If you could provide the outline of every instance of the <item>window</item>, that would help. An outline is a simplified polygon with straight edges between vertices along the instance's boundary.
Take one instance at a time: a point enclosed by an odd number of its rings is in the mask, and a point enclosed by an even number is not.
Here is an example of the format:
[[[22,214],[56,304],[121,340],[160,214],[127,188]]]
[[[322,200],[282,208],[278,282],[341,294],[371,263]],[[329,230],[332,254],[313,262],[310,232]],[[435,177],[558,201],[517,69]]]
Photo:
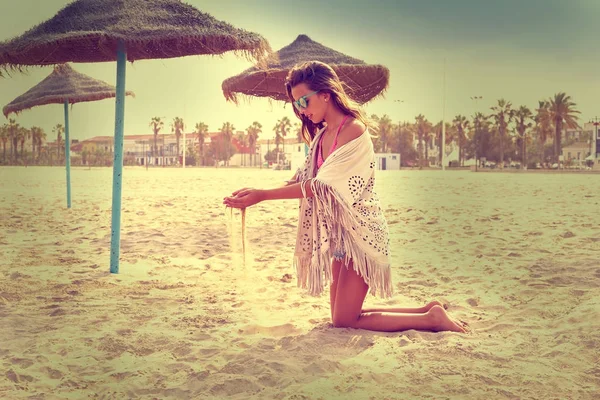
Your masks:
[[[392,155],[392,160],[396,160],[397,158],[397,156],[396,155]]]

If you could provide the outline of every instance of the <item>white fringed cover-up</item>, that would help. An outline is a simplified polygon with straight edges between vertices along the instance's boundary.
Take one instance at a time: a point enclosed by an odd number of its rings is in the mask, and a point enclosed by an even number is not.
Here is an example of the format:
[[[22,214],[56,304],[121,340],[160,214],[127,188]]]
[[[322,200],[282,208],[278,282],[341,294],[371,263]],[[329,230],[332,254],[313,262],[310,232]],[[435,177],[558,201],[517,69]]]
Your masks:
[[[373,190],[375,181],[375,156],[371,139],[368,130],[357,138],[339,147],[328,156],[322,166],[317,171],[317,144],[324,130],[320,130],[312,141],[304,166],[296,172],[296,182],[305,182],[310,179],[313,196],[300,199],[299,223],[294,261],[298,277],[298,286],[308,289],[309,293],[316,296],[322,294],[325,284],[331,283],[331,257],[341,260],[346,267],[351,259],[353,269],[364,279],[372,295],[384,298],[391,297],[393,291],[390,264],[388,228],[378,197]]]

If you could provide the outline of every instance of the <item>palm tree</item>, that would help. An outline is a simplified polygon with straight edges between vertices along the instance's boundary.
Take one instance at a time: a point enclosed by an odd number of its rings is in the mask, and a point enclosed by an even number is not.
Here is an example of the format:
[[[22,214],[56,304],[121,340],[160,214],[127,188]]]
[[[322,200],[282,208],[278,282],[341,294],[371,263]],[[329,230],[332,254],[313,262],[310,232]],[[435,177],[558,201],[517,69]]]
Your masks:
[[[538,107],[536,110],[536,116],[534,117],[535,125],[535,131],[538,141],[539,146],[541,150],[541,158],[544,163],[546,160],[544,149],[544,146],[549,137],[551,137],[552,133],[551,127],[552,123],[550,116],[549,109],[550,104],[547,100],[538,101]]]
[[[381,118],[378,119],[378,135],[382,153],[387,153],[387,145],[390,139],[392,132],[392,121],[388,115],[384,114]]]
[[[175,134],[176,140],[176,155],[177,161],[179,158],[179,148],[180,138],[182,135],[183,130],[185,129],[183,119],[179,117],[175,117],[171,125],[172,132]]]
[[[243,133],[245,132],[238,132],[236,136],[236,138],[239,144],[244,148],[247,146],[248,141],[247,140],[247,136]],[[245,166],[245,151],[243,151],[242,154],[242,166]]]
[[[507,129],[508,125],[511,121],[513,117],[513,112],[515,112],[511,109],[512,105],[511,102],[508,102],[502,98],[503,99],[498,100],[498,105],[490,108],[496,113],[491,115],[491,117],[494,118],[496,126],[498,131],[500,142],[500,168],[504,168],[504,139]]]
[[[9,139],[9,129],[7,124],[3,124],[5,125],[0,126],[0,141],[2,142],[3,150],[3,162],[6,162],[6,144]]]
[[[418,144],[417,149],[419,157],[419,164],[420,168],[427,165],[427,158],[423,156],[424,151],[423,142],[425,137],[431,132],[432,128],[432,124],[420,113],[415,119],[415,129],[417,133],[418,140]]]
[[[8,130],[9,138],[11,145],[11,157],[15,162],[18,157],[18,132],[21,126],[13,119],[9,119]]]
[[[396,125],[394,125],[393,139],[393,143],[390,147],[392,152],[401,154],[401,161],[405,161],[407,162],[414,161],[416,152],[414,148],[414,136],[415,132],[414,125],[409,122],[400,122]]]
[[[275,140],[276,150],[278,153],[279,149],[279,146],[282,142],[282,137],[280,133],[280,121],[277,121],[276,125],[274,126],[273,130],[275,133]]]
[[[296,121],[293,125],[293,129],[296,133],[298,143],[303,143],[304,141],[302,131],[302,127],[301,123],[297,122]]]
[[[195,132],[197,135],[199,146],[199,151],[201,159],[201,165],[204,166],[204,146],[206,137],[208,133],[208,126],[202,122],[200,122],[195,124]]]
[[[162,128],[163,128],[164,124],[160,117],[153,117],[149,125],[152,128],[154,136],[154,146],[152,149],[152,156],[154,157],[159,154],[158,153],[158,146],[157,144],[158,134]]]
[[[516,124],[517,138],[517,145],[521,144],[520,145],[521,149],[521,158],[522,166],[524,169],[527,165],[526,150],[527,135],[526,137],[527,130],[534,125],[530,122],[526,121],[531,120],[533,116],[531,111],[528,107],[524,106],[520,106],[518,110],[515,111],[514,115]]]
[[[44,141],[45,142],[47,139],[47,135],[44,130],[40,128],[37,138],[38,159],[38,162],[41,156],[41,149]]]
[[[231,157],[230,151],[231,145],[232,140],[235,129],[233,125],[229,122],[225,122],[222,127],[220,131],[222,139],[224,146],[223,150],[223,154],[226,165],[229,165],[229,160]]]
[[[262,126],[259,122],[255,121],[254,120],[253,124],[246,129],[248,136],[248,142],[253,154],[253,159],[254,163],[251,162],[252,165],[254,165],[256,160],[256,144],[258,139],[258,135],[262,132]],[[262,163],[261,161],[261,165],[262,167]]]
[[[473,145],[476,165],[477,166],[480,158],[486,154],[487,150],[486,143],[487,145],[487,137],[484,137],[484,133],[488,132],[489,122],[489,117],[480,112],[476,112],[473,118],[473,126],[474,128],[472,138]]]
[[[54,132],[57,136],[57,141],[56,139],[57,144],[58,160],[60,163],[61,151],[62,139],[62,135],[64,132],[64,128],[62,124],[57,124],[53,129],[53,134]]]
[[[561,140],[563,124],[565,124],[568,129],[580,128],[577,122],[578,118],[575,114],[579,114],[581,112],[575,109],[576,104],[571,101],[571,97],[566,95],[563,91],[562,93],[555,94],[554,98],[549,98],[549,106],[548,110],[550,119],[554,124],[555,129],[554,152],[555,162],[559,163],[559,156],[562,150],[561,145]]]
[[[464,167],[464,153],[463,151],[466,140],[466,131],[469,127],[469,121],[464,115],[458,115],[454,118],[453,122],[456,132],[457,139],[459,152],[459,164]]]
[[[30,129],[32,141],[32,161],[35,157],[35,151],[37,145],[38,147],[38,143],[40,140],[41,135],[43,131],[41,127],[34,126]]]
[[[291,130],[292,126],[291,122],[287,116],[286,116],[277,122],[278,126],[278,130],[282,137],[283,151],[284,155],[285,153],[285,138],[290,130]]]
[[[26,161],[24,155],[24,145],[25,141],[31,137],[31,131],[25,127],[21,127],[18,131],[18,140],[21,147],[21,158]]]

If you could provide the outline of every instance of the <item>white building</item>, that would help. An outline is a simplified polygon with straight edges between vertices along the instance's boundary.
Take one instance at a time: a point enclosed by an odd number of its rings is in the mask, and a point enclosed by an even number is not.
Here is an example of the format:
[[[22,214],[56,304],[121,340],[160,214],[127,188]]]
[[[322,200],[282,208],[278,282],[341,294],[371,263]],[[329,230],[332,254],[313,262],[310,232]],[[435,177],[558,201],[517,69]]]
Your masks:
[[[400,170],[400,162],[401,156],[397,153],[376,153],[375,158],[376,170]]]

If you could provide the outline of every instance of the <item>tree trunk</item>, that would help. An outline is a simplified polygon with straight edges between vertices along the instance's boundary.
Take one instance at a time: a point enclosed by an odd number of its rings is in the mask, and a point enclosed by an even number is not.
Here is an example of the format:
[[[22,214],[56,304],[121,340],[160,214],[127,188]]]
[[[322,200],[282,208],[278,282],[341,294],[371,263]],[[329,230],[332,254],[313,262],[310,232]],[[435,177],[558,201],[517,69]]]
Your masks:
[[[421,168],[424,166],[423,153],[423,144],[422,137],[420,134],[418,144],[419,162],[419,164]]]
[[[17,138],[13,138],[12,143],[12,151],[14,154],[14,158],[15,162],[17,161],[18,157],[18,143]]]
[[[500,130],[500,168],[503,169],[504,167],[504,131],[502,130]]]
[[[526,142],[525,137],[523,134],[522,145],[522,164],[521,168],[523,169],[527,166],[526,147]]]
[[[561,136],[562,120],[557,119],[555,122],[555,158],[557,165],[559,162],[559,158],[561,151]]]
[[[459,164],[460,166],[464,166],[463,148],[462,141],[463,141],[462,132],[459,132],[459,138],[458,142],[459,152],[458,151],[459,159]]]

